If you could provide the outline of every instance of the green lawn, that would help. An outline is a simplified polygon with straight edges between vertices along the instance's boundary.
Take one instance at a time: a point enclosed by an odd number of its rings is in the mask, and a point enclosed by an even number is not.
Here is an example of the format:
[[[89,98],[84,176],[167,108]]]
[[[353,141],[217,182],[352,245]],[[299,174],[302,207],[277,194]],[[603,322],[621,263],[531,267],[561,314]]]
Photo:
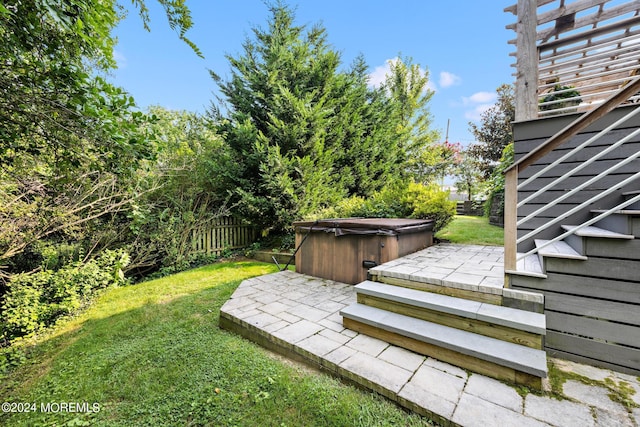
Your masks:
[[[276,271],[273,265],[254,262],[232,262],[217,264],[132,286],[106,290],[86,312],[58,327],[52,335],[42,339],[32,349],[25,364],[3,379],[0,392],[2,402],[34,402],[39,411],[41,403],[82,402],[99,404],[99,413],[44,413],[0,414],[0,425],[96,425],[101,426],[136,425],[160,426],[164,425],[317,426],[428,425],[425,419],[406,413],[382,398],[345,385],[332,378],[282,362],[258,346],[218,328],[219,309],[243,279]]]
[[[498,246],[502,246],[504,239],[504,233],[502,228],[495,226],[489,224],[487,217],[463,216],[455,216],[452,222],[446,227],[437,233],[435,237],[450,241],[451,243],[470,244]]]

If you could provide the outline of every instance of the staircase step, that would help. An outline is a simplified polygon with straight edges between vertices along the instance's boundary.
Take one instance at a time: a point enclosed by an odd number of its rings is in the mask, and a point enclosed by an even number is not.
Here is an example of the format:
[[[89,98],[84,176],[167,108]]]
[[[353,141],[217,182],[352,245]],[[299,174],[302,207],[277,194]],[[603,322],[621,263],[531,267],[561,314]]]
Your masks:
[[[640,210],[634,209],[621,209],[623,210],[618,210],[613,212],[613,214],[625,215],[636,216],[640,216]],[[607,212],[607,210],[606,210],[595,209],[590,211],[593,213],[597,213],[595,214]]]
[[[640,195],[640,190],[636,190],[634,191],[630,191],[622,193],[622,197],[623,196],[625,200],[628,200]],[[628,206],[627,209],[634,209],[632,210],[640,209],[640,201],[637,201]]]
[[[599,227],[592,226],[588,226],[582,228],[574,233],[574,235],[582,237],[604,238],[615,239],[624,239],[631,240],[635,238],[633,235],[624,234],[604,229]],[[566,231],[572,230],[578,226],[572,225],[562,225],[562,228]]]
[[[505,273],[515,275],[525,276],[545,279],[548,277],[544,272],[538,254],[533,254],[518,260],[516,266],[516,270],[506,270]],[[516,258],[519,258],[524,254],[518,253]]]
[[[518,373],[524,373],[534,377],[543,378],[547,376],[547,368],[546,353],[542,350],[538,350],[438,324],[356,303],[345,308],[341,312],[346,327],[360,328],[360,332],[383,339],[397,345],[403,346],[402,336],[416,341],[407,341],[406,346],[411,350],[420,352],[419,343],[427,343],[424,353],[449,363],[473,370],[477,369],[488,375],[502,375],[496,370],[475,363],[471,360],[480,360],[495,365],[511,369],[516,372],[512,379],[518,382]],[[431,354],[430,346],[445,349],[450,352]],[[455,354],[468,356],[459,358]],[[369,327],[360,327],[362,324]]]
[[[566,242],[558,241],[540,249],[538,252],[540,256],[547,257],[581,260],[587,260],[587,257],[578,253],[570,246]],[[540,247],[550,241],[549,240],[535,239],[535,243],[536,247]]]
[[[634,209],[625,209],[621,210],[615,211],[607,217],[598,221],[595,225],[618,233],[632,235],[636,238],[640,238],[640,210]],[[604,213],[606,210],[591,210],[591,214],[598,215]]]
[[[354,286],[357,293],[371,296],[428,310],[466,318],[542,335],[546,334],[546,319],[543,314],[453,297],[370,281],[366,281]]]

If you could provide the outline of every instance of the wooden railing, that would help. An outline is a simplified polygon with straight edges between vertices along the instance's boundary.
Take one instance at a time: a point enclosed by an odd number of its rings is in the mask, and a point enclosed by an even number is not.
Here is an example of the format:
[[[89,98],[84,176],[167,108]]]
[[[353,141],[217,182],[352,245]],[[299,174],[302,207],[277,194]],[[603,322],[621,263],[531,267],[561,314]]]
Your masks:
[[[244,248],[249,246],[257,239],[257,230],[252,226],[245,224],[239,219],[232,217],[224,217],[216,220],[197,230],[194,230],[192,238],[192,253],[204,253],[208,255],[221,255],[223,251]]]

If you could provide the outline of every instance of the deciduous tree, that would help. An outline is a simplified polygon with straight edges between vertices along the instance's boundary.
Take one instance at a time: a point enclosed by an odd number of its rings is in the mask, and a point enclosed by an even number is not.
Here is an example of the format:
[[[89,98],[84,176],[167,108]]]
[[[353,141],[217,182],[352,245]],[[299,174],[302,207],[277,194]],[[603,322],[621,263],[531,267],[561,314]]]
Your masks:
[[[481,160],[480,164],[485,178],[488,178],[492,173],[500,159],[503,151],[506,146],[513,141],[512,127],[511,124],[515,119],[514,94],[514,89],[513,85],[503,84],[497,90],[498,95],[496,104],[484,112],[481,116],[480,124],[469,123],[471,131],[479,143],[474,145],[471,150],[471,154]]]

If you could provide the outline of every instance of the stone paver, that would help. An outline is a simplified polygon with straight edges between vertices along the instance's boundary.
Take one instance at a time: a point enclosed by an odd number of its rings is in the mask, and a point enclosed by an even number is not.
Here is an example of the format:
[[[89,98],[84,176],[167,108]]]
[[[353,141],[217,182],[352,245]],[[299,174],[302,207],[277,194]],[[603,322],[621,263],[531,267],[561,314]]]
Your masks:
[[[399,402],[405,406],[415,410],[424,415],[436,414],[446,419],[451,419],[454,411],[458,403],[449,401],[431,392],[431,386],[425,389],[423,384],[412,382],[408,382],[398,394]]]
[[[451,402],[457,403],[459,400],[466,383],[467,379],[456,376],[423,364],[415,373],[409,383],[418,384],[424,389]]]
[[[426,357],[401,348],[393,346],[388,346],[378,357],[381,359],[400,367],[402,367],[411,371],[414,371],[425,361]]]
[[[349,371],[393,393],[398,393],[411,377],[413,372],[404,369],[382,360],[361,352],[356,352],[350,357],[346,359],[339,364],[340,367]],[[381,392],[380,389],[375,391]]]
[[[547,427],[550,425],[543,422],[508,409],[470,394],[464,393],[453,414],[452,421],[463,426],[474,427],[499,426],[536,427]]]
[[[609,411],[599,408],[595,408],[596,418],[596,426],[601,427],[635,427],[628,414],[624,412],[613,412]]]
[[[273,333],[273,336],[294,344],[320,331],[322,327],[312,322],[303,319],[303,320],[285,327]]]
[[[590,386],[578,381],[568,380],[563,384],[563,392],[566,396],[595,407],[606,410],[612,413],[626,413],[626,409],[619,403],[614,401],[609,397],[610,391],[604,387],[596,386]]]
[[[566,360],[557,360],[554,364],[557,368],[565,372],[573,373],[587,377],[599,381],[603,381],[613,373],[611,371],[586,365],[581,364]]]
[[[566,426],[585,427],[594,426],[595,422],[590,409],[587,405],[566,400],[561,401],[550,397],[543,397],[532,394],[528,394],[525,400],[525,415],[529,416],[548,423],[554,426]]]
[[[296,344],[301,348],[309,352],[318,357],[323,356],[342,346],[342,344],[338,342],[332,340],[324,336],[319,334],[314,334]]]
[[[504,251],[502,247],[496,247],[475,245],[439,244],[381,265],[369,270],[370,274],[374,276],[398,278],[420,282],[495,295],[502,295],[509,290],[504,290]],[[510,293],[510,298],[526,300],[527,295],[518,293]]]
[[[367,336],[368,335],[359,334],[350,341],[346,343],[346,346],[353,348],[361,352],[368,354],[372,356],[377,356],[385,350],[389,345],[389,344],[379,339]]]
[[[305,304],[301,304],[296,306],[288,308],[286,311],[288,313],[313,322],[316,322],[328,316],[327,312],[314,308]]]
[[[469,377],[465,388],[465,392],[486,400],[490,401],[510,410],[518,412],[522,412],[523,406],[523,399],[514,388],[510,387],[503,383],[494,379],[480,375],[474,374]]]
[[[445,423],[449,421],[464,426],[515,426],[522,427],[559,426],[621,426],[640,427],[640,408],[628,409],[609,398],[607,388],[569,380],[563,386],[565,401],[529,393],[524,399],[508,384],[477,374],[469,374],[461,368],[403,349],[343,327],[339,310],[356,301],[353,286],[286,271],[245,280],[221,309],[225,318],[278,346],[324,368],[328,371],[381,394],[407,408]],[[481,287],[496,279],[496,272],[502,273],[502,248],[475,246],[445,245],[426,249],[394,261],[395,273],[413,271],[411,277],[419,276],[427,283],[438,283],[458,277],[474,263],[479,266],[475,275],[465,283],[457,283],[459,287]],[[624,383],[638,392],[630,398],[640,405],[640,382],[637,377],[566,361],[551,359],[559,369],[612,385]],[[502,295],[537,302],[537,296],[505,289]],[[383,275],[386,263],[373,269]],[[439,268],[430,278],[429,268]],[[499,290],[497,281],[492,286]]]
[[[341,364],[345,360],[357,353],[357,350],[344,346],[340,346],[335,350],[325,355],[324,359],[328,361],[337,365]]]

